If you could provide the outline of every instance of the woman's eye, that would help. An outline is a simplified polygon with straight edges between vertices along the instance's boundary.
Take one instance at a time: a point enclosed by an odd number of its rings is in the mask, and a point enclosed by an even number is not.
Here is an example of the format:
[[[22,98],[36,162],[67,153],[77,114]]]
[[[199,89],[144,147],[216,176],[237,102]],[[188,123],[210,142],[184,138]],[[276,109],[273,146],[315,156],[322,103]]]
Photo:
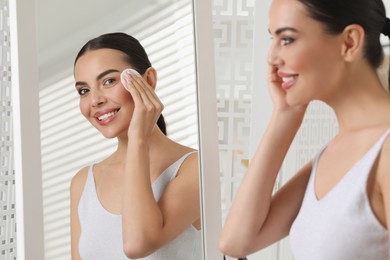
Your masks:
[[[283,38],[282,38],[281,42],[282,46],[285,46],[290,44],[294,42],[294,39],[289,37],[285,37]]]
[[[79,89],[78,92],[80,96],[84,95],[90,90],[86,89]]]
[[[105,85],[109,85],[114,83],[115,81],[115,79],[111,78],[106,80],[105,80],[103,84]]]

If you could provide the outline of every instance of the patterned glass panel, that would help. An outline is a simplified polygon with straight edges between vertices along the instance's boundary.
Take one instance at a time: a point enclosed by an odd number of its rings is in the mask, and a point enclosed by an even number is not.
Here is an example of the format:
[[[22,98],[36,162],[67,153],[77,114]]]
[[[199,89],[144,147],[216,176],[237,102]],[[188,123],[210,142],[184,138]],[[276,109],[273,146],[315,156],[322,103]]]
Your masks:
[[[0,259],[16,259],[16,226],[15,203],[15,178],[13,166],[13,149],[12,124],[11,82],[11,69],[10,46],[9,6],[8,0],[0,0],[0,76],[0,143],[1,141],[0,150]]]
[[[217,97],[219,137],[219,150],[221,177],[222,211],[224,217],[248,164],[249,156],[251,100],[251,88],[253,65],[253,43],[254,1],[248,0],[213,0],[213,15],[214,47],[216,70]]]

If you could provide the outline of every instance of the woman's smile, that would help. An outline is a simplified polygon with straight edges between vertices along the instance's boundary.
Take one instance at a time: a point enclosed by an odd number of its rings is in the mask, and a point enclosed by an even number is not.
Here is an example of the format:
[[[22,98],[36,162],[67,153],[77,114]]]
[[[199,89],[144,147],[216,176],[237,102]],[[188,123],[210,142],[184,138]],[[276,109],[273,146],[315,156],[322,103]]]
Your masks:
[[[286,91],[292,87],[297,81],[298,75],[296,74],[290,74],[279,72],[278,71],[278,76],[281,78],[283,83],[281,85],[282,88]]]
[[[99,111],[94,114],[94,117],[99,124],[102,125],[106,125],[113,121],[116,117],[116,115],[119,111],[121,109],[108,109],[110,110],[105,110]]]

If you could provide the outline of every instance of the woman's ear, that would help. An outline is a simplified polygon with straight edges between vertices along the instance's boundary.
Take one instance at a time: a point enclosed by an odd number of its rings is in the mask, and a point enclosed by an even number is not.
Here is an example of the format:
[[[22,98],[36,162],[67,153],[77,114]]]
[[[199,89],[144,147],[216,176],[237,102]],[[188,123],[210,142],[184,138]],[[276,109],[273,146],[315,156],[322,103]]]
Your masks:
[[[157,72],[154,67],[149,67],[145,72],[143,76],[144,78],[150,86],[154,89],[156,88],[157,80]]]
[[[362,26],[356,24],[352,24],[348,26],[347,26],[342,33],[342,55],[344,58],[344,60],[350,62],[362,57],[363,57],[363,50],[364,46],[365,32]]]

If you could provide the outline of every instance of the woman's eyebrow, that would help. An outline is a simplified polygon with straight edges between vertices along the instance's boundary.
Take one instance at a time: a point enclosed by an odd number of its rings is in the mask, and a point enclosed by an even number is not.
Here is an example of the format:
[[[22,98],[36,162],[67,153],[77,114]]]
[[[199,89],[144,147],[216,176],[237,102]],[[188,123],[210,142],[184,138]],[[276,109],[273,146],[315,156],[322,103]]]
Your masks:
[[[291,31],[297,33],[298,31],[297,29],[290,27],[284,27],[280,28],[275,31],[275,35],[277,35],[277,36],[286,31]],[[272,34],[269,28],[268,31],[271,35]]]
[[[87,85],[86,82],[81,81],[77,81],[76,83],[75,81],[75,87],[80,86]]]
[[[102,78],[108,74],[112,73],[113,72],[120,72],[119,70],[115,69],[109,69],[101,73],[96,77],[96,81],[100,80]],[[76,87],[80,85],[87,85],[86,82],[81,81],[77,81],[75,84]]]
[[[99,80],[108,74],[112,73],[113,72],[120,72],[119,70],[115,69],[111,69],[107,70],[99,74],[96,78],[97,82]]]

